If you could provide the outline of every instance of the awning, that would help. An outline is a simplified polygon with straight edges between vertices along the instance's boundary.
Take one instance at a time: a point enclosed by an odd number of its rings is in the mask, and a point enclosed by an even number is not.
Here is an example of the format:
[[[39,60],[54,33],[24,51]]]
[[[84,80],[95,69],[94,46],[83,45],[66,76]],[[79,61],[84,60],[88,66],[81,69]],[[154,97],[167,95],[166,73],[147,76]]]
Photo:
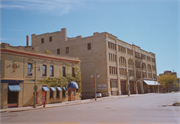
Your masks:
[[[21,89],[19,85],[8,85],[9,89],[9,91],[13,92],[14,91],[21,91]]]
[[[73,88],[78,89],[78,84],[76,82],[72,81],[68,84],[68,88]]]
[[[43,86],[42,89],[44,91],[49,91],[49,89],[45,86]]]
[[[50,87],[51,92],[52,91],[56,91],[57,90],[53,87]]]
[[[62,91],[60,87],[58,85],[57,89],[58,91]]]
[[[144,80],[144,82],[148,85],[159,85],[161,84],[156,81]]]
[[[63,90],[67,90],[67,88],[65,87],[63,87]]]

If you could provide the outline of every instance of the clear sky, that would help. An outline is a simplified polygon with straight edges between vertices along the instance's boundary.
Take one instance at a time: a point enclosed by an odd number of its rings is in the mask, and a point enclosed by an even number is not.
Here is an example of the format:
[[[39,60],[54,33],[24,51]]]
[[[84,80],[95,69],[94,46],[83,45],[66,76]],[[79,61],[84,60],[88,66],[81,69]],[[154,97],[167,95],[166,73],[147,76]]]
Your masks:
[[[83,37],[89,36],[93,35],[93,32],[107,32],[119,37],[117,38],[131,44],[133,43],[138,46],[142,49],[156,54],[157,74],[162,73],[166,70],[174,71],[178,73],[178,77],[180,77],[180,63],[179,59],[180,53],[179,47],[180,45],[179,41],[180,41],[179,33],[180,25],[179,26],[180,19],[179,14],[180,0],[0,0],[1,16],[1,28],[0,41],[15,46],[26,46],[26,35],[37,34],[43,34],[43,33],[59,31],[63,28],[67,28],[67,37],[75,37],[79,35]]]

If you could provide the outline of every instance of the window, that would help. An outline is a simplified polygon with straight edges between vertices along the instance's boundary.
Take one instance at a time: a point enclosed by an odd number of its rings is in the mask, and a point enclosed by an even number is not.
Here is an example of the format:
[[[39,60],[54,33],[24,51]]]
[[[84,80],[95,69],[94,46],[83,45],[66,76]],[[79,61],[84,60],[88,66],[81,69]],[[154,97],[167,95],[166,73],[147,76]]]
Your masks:
[[[49,37],[49,42],[52,42],[52,36]]]
[[[47,76],[46,75],[47,66],[45,65],[43,65],[43,69],[42,73],[43,71],[43,76]]]
[[[112,74],[117,74],[117,67],[111,66],[109,66],[109,73]]]
[[[54,75],[54,66],[50,66],[50,77],[53,77]]]
[[[147,60],[150,61],[151,61],[151,57],[147,56]]]
[[[117,60],[117,55],[115,54],[109,53],[109,61],[111,61],[116,62]]]
[[[141,68],[139,67],[141,67],[141,62],[139,61],[135,61],[136,68],[137,67]]]
[[[62,67],[63,78],[64,77],[66,77],[66,74],[65,67]]]
[[[134,66],[134,63],[132,59],[129,59],[128,62],[128,68],[132,68],[133,70]]]
[[[59,94],[59,90],[56,90],[56,98],[60,98]]]
[[[41,39],[41,44],[45,43],[44,42],[44,38]]]
[[[152,73],[148,73],[148,78],[152,78]]]
[[[70,53],[69,52],[69,47],[66,47],[66,54]]]
[[[155,59],[153,58],[152,57],[152,62],[156,63],[155,62]]]
[[[108,48],[116,50],[116,44],[114,43],[108,42]]]
[[[151,65],[148,64],[148,71],[151,71]]]
[[[152,65],[152,68],[155,72],[156,70],[156,66]]]
[[[124,67],[126,67],[126,59],[124,57],[120,57],[119,60],[119,66]]]
[[[73,66],[72,69],[72,77],[75,77],[75,72]]]
[[[66,97],[66,92],[63,88],[62,96],[63,94],[63,97]]]
[[[60,55],[60,49],[57,49],[57,54]]]
[[[142,63],[142,69],[146,71],[146,67],[145,63]]]
[[[128,48],[127,49],[127,53],[131,55],[133,55],[133,50],[132,50]]]
[[[128,70],[130,76],[134,76],[134,70],[128,69]]]
[[[126,68],[119,68],[119,71],[120,75],[127,75],[127,73]]]
[[[91,50],[91,43],[88,43],[87,46],[87,50]]]
[[[117,81],[110,81],[110,87],[113,88],[118,88],[117,83]]]
[[[135,52],[135,57],[140,58],[141,58],[141,54],[139,52]]]
[[[32,72],[31,74],[32,68],[32,63],[28,63],[28,76],[32,76]]]
[[[118,48],[120,52],[126,53],[126,48],[122,46],[118,45]]]
[[[141,54],[141,57],[142,59],[146,59],[146,56],[143,54]]]
[[[137,78],[141,78],[141,71],[136,71],[136,76]]]
[[[54,91],[50,90],[50,99],[53,98],[53,92]]]
[[[141,73],[143,74],[143,78],[147,78],[147,73],[145,72]]]

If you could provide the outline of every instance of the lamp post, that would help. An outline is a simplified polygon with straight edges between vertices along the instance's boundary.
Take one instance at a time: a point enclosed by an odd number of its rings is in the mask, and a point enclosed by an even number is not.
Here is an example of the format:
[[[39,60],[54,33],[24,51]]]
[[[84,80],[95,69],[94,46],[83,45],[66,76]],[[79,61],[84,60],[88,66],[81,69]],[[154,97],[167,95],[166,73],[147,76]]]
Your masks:
[[[38,86],[37,88],[36,82],[37,78],[36,80],[36,69],[37,67],[36,66],[37,62],[35,60],[35,65],[34,70],[35,68],[34,75],[34,79],[35,77],[34,82],[34,103],[33,108],[36,108],[36,93]],[[39,70],[40,72],[40,68],[39,66]]]
[[[96,73],[98,78],[99,77],[101,76],[98,74],[96,68],[94,71],[94,75],[91,75],[91,77],[94,77],[94,81],[95,89],[95,102],[97,100],[96,89]]]

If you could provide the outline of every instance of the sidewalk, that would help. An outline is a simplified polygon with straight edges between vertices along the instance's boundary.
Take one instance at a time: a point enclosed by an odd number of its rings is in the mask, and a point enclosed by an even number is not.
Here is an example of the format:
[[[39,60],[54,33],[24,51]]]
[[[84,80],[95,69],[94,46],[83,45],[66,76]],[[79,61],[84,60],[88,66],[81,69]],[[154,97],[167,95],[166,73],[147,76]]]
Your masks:
[[[68,105],[83,104],[93,102],[95,102],[95,99],[87,99],[83,100],[69,101],[66,102],[58,103],[56,103],[46,104],[45,108],[49,108],[54,107],[66,106]],[[37,106],[36,108],[34,108],[31,106],[27,107],[22,107],[14,108],[0,109],[0,113],[7,112],[12,112],[23,111],[32,110],[41,109],[45,107],[41,106]],[[122,95],[118,96],[111,96],[107,97],[97,98],[97,101],[101,101],[113,99],[126,98],[128,97],[128,95]],[[135,96],[147,95],[149,94],[133,94],[129,96],[132,97]],[[150,94],[152,94],[151,92]]]

